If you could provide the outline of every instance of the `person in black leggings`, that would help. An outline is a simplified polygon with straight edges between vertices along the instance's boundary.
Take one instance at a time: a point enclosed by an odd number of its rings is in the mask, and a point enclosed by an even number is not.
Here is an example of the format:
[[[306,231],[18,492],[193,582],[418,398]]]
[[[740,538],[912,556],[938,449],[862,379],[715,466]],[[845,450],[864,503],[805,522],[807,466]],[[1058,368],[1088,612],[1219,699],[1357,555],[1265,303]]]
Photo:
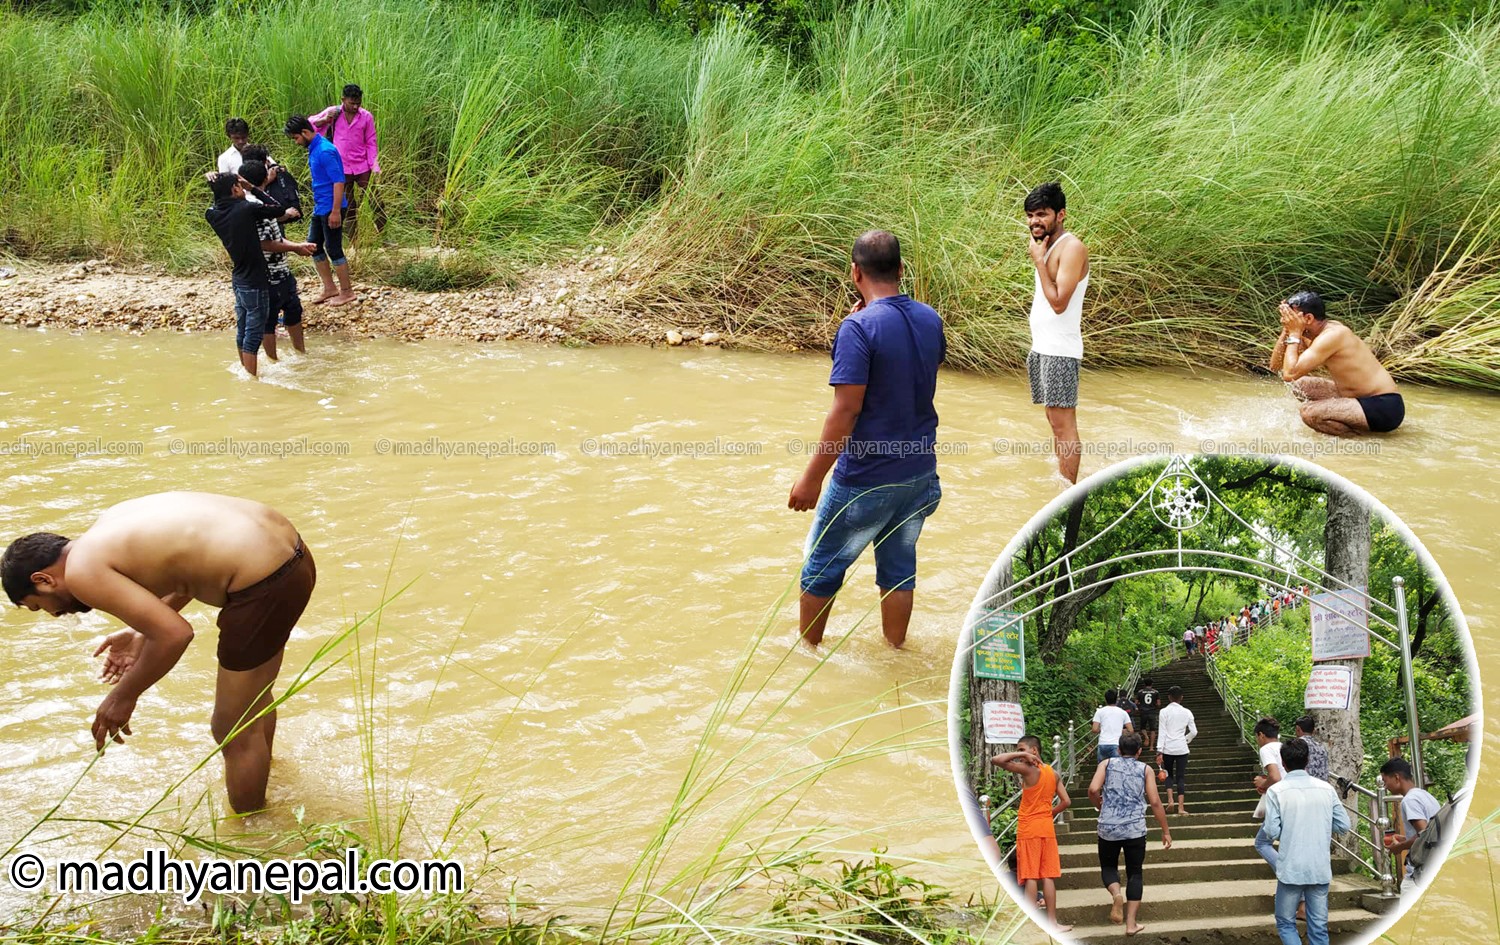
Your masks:
[[[1164,809],[1158,794],[1153,769],[1138,759],[1142,739],[1133,732],[1120,737],[1119,755],[1100,762],[1089,787],[1089,797],[1099,809],[1097,846],[1102,882],[1113,898],[1110,920],[1116,923],[1125,921],[1127,935],[1135,935],[1144,928],[1137,921],[1143,893],[1143,866],[1147,847],[1146,806],[1150,806],[1160,828],[1164,850],[1171,848],[1171,839]],[[1119,865],[1121,851],[1125,855],[1126,883],[1122,894]]]

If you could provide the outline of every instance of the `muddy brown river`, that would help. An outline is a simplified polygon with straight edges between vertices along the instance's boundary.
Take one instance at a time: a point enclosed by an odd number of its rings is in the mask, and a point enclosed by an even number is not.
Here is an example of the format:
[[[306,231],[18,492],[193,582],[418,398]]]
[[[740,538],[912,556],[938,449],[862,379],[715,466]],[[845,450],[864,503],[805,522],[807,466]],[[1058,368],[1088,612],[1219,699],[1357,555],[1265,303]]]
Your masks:
[[[416,855],[440,847],[477,861],[483,829],[504,882],[577,915],[614,900],[642,849],[662,827],[696,755],[719,781],[678,827],[667,859],[682,866],[738,828],[727,849],[778,848],[811,828],[804,845],[855,859],[880,846],[916,874],[966,892],[996,893],[958,810],[946,752],[944,706],[954,641],[973,592],[1002,546],[1061,487],[1043,453],[1047,427],[1021,379],[945,374],[939,384],[944,500],[923,535],[916,611],[906,651],[892,653],[880,641],[871,561],[858,566],[829,626],[836,648],[822,664],[796,647],[791,601],[808,519],[784,505],[829,401],[826,359],[693,349],[604,349],[312,341],[313,354],[268,367],[260,384],[231,371],[227,335],[86,335],[10,330],[0,333],[0,540],[38,529],[78,534],[104,506],[143,493],[184,489],[231,493],[264,501],[287,513],[318,557],[319,589],[289,646],[284,679],[401,588],[374,619],[310,669],[330,668],[282,709],[268,813],[230,832],[276,833],[304,823],[348,823],[367,836],[371,796],[387,821],[409,803],[403,846]],[[1302,431],[1280,382],[1237,375],[1088,371],[1079,418],[1085,439],[1116,454],[1084,457],[1085,475],[1136,452],[1238,448],[1303,455],[1369,489],[1416,531],[1453,583],[1479,650],[1489,719],[1500,718],[1492,653],[1500,643],[1500,595],[1493,578],[1500,399],[1466,392],[1408,387],[1408,425],[1391,438],[1327,453],[1334,441]],[[0,850],[43,815],[90,764],[92,714],[104,692],[91,651],[113,622],[99,613],[54,620],[7,607],[0,669]],[[112,747],[75,787],[59,814],[79,819],[132,818],[158,804],[149,824],[204,830],[207,802],[223,810],[219,762],[204,765],[214,670],[212,611],[194,604],[185,613],[201,634],[177,668],[139,702],[128,745]],[[1490,943],[1500,923],[1491,879],[1497,858],[1483,847],[1449,861],[1418,907],[1391,931],[1395,940]],[[27,843],[46,856],[97,852],[114,832],[88,823],[47,826]],[[1473,815],[1499,807],[1493,722]],[[0,888],[0,914],[28,901]]]

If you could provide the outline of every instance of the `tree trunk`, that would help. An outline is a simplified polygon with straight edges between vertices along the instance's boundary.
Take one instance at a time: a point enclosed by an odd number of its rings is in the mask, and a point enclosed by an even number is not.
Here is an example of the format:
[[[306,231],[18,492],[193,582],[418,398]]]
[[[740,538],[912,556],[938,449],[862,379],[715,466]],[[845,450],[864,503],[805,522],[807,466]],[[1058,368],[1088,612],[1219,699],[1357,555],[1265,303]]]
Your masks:
[[[1370,547],[1370,511],[1357,496],[1330,485],[1327,495],[1327,514],[1324,534],[1325,550],[1325,568],[1332,577],[1332,590],[1342,590],[1368,584]],[[1364,755],[1359,721],[1363,659],[1321,662],[1319,666],[1347,666],[1351,672],[1351,697],[1349,710],[1317,710],[1313,712],[1318,735],[1327,747],[1331,774],[1357,780],[1362,772]]]
[[[975,678],[970,674],[970,716],[972,721],[970,739],[971,758],[970,776],[978,794],[992,787],[997,771],[990,763],[991,755],[997,753],[996,746],[985,744],[983,722],[983,703],[989,701],[1020,702],[1020,686],[1015,681]],[[1008,557],[1001,566],[997,585],[986,585],[982,598],[993,602],[991,610],[1007,610],[1011,604],[1014,581],[1014,564]],[[992,804],[997,805],[1005,801],[1005,797],[992,797]],[[972,647],[973,642],[971,638],[965,644]],[[968,671],[972,675],[972,661]]]

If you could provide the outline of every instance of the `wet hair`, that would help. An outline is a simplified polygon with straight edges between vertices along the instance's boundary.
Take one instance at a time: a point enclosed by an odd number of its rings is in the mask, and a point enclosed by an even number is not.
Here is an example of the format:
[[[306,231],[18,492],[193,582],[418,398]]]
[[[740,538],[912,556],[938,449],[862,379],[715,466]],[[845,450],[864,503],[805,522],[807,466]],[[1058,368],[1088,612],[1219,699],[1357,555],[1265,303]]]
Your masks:
[[[870,230],[860,235],[853,244],[851,259],[868,277],[885,280],[894,279],[899,276],[902,261],[899,241],[894,234],[883,230]]]
[[[268,176],[267,168],[264,162],[260,160],[247,160],[243,161],[238,174],[251,184],[258,187],[264,185]]]
[[[1263,717],[1256,724],[1254,728],[1254,732],[1273,740],[1279,739],[1280,727],[1278,721],[1271,717]]]
[[[1311,734],[1315,732],[1316,722],[1313,716],[1307,715],[1296,720],[1295,727],[1305,734]]]
[[[1066,210],[1066,200],[1065,195],[1059,183],[1055,182],[1048,182],[1037,186],[1028,193],[1024,201],[1024,211],[1031,212],[1047,209],[1058,211]]]
[[[1124,756],[1133,757],[1137,755],[1141,748],[1142,740],[1140,736],[1132,732],[1121,733],[1119,740],[1117,749],[1120,755]]]
[[[244,161],[258,161],[269,164],[269,150],[267,146],[263,144],[249,144],[241,152]]]
[[[226,135],[232,136],[237,135],[249,136],[249,128],[248,123],[245,119],[237,117],[232,117],[227,120],[225,124]]]
[[[1326,320],[1326,307],[1324,301],[1319,294],[1310,290],[1301,290],[1286,299],[1286,304],[1295,310],[1311,316],[1319,321]]]
[[[314,129],[310,121],[306,116],[293,114],[289,117],[285,123],[283,128],[284,134],[290,137],[294,137],[304,131],[312,132]]]
[[[1017,742],[1018,746],[1033,746],[1039,756],[1041,754],[1042,746],[1041,740],[1036,735],[1026,734],[1021,737]]]
[[[209,179],[209,185],[215,200],[226,200],[232,198],[234,188],[238,183],[238,174],[222,172],[215,175]]]
[[[1413,770],[1409,762],[1403,758],[1397,757],[1387,760],[1381,767],[1380,774],[1398,776],[1406,780],[1414,780]]]
[[[20,605],[23,599],[36,591],[31,575],[56,563],[69,539],[53,533],[39,532],[26,535],[12,542],[0,558],[0,583],[13,604]]]
[[[1281,746],[1281,757],[1284,768],[1289,771],[1305,770],[1309,757],[1309,749],[1307,743],[1299,739],[1292,739]]]
[[[1180,686],[1174,685],[1169,688],[1167,692],[1168,698],[1174,702],[1181,702],[1183,696],[1183,692]]]
[[[362,101],[362,90],[360,86],[356,84],[351,83],[345,85],[342,90],[342,98],[354,99],[357,102]]]
[[[1113,705],[1117,704],[1119,692],[1115,689],[1107,689],[1104,695],[1105,703],[1108,705]]]

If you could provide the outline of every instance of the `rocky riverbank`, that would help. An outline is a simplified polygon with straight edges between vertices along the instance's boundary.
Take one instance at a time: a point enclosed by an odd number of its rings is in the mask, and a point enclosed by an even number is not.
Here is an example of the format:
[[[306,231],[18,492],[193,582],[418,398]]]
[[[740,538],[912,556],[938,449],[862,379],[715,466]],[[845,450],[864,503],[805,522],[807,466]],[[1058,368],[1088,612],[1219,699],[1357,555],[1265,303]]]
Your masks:
[[[790,348],[785,340],[735,337],[703,326],[671,323],[631,301],[633,286],[628,267],[600,247],[567,264],[527,271],[512,286],[429,292],[355,282],[359,301],[340,307],[310,304],[318,292],[317,278],[310,266],[297,266],[308,332],[360,338],[396,338],[409,341],[443,337],[481,342],[511,339],[564,344],[629,343],[655,345],[694,345]],[[231,331],[234,325],[233,302],[226,271],[181,276],[153,266],[120,266],[102,259],[72,264],[0,260],[0,324],[61,330],[180,331]]]

